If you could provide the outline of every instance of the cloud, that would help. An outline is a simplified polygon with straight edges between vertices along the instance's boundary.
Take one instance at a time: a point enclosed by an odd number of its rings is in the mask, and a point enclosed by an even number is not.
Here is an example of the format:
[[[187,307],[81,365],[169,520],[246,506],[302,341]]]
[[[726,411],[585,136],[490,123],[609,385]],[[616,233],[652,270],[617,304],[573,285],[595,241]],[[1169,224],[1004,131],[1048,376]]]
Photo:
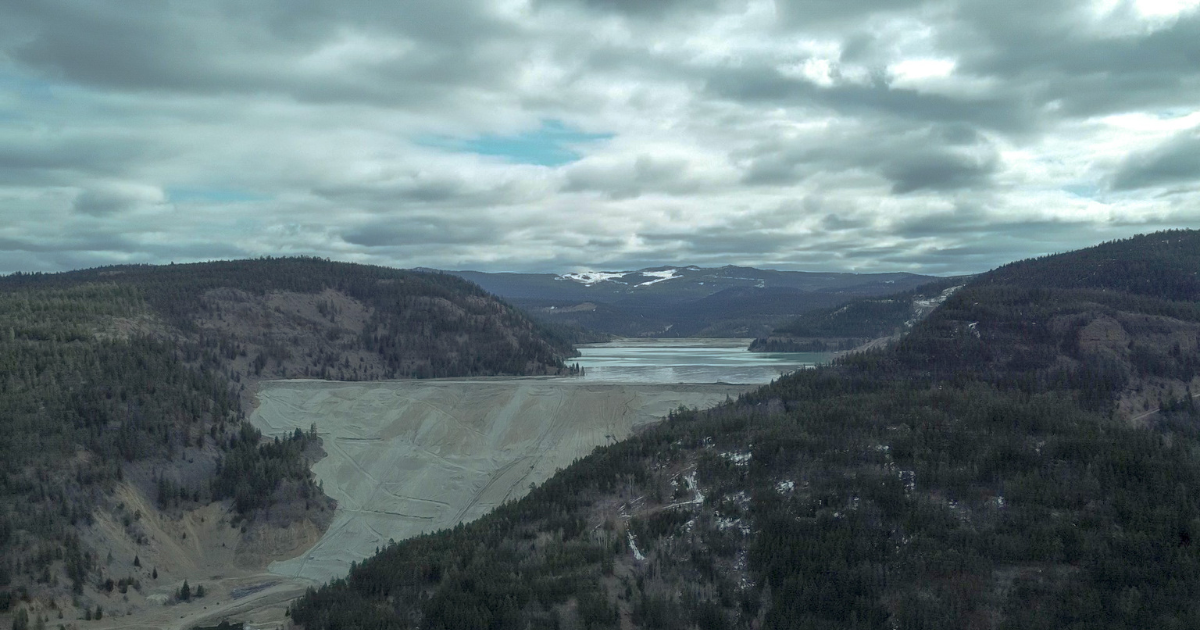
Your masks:
[[[1200,183],[1200,130],[1192,130],[1182,132],[1150,150],[1136,153],[1123,160],[1112,177],[1112,188],[1119,190],[1131,190],[1163,185],[1186,183],[1196,184]]]
[[[565,171],[566,182],[563,190],[570,192],[599,192],[616,199],[627,199],[650,193],[657,193],[681,195],[696,191],[702,184],[690,172],[691,166],[685,158],[673,156],[654,156],[642,154],[631,159],[605,160],[597,159],[586,162]]]
[[[904,194],[924,190],[945,191],[970,188],[980,191],[989,189],[991,176],[1001,168],[998,153],[987,138],[969,126],[955,124],[906,131],[857,124],[847,128],[823,128],[816,134],[800,134],[788,139],[773,139],[751,151],[743,180],[748,185],[789,185],[821,173],[856,171],[872,173],[890,182],[893,194]]]
[[[75,211],[83,214],[95,216],[106,216],[121,212],[147,209],[163,205],[165,197],[162,191],[150,186],[120,182],[94,184],[87,187],[77,196],[74,202]]]
[[[544,0],[535,0],[534,5],[540,8],[549,7],[575,7],[588,9],[600,13],[613,13],[638,18],[657,18],[684,11],[695,11],[706,12],[720,5],[720,0]]]
[[[0,4],[0,271],[61,269],[100,264],[299,254],[397,266],[553,271],[569,268],[697,264],[950,273],[977,271],[1023,256],[1060,251],[1142,231],[1200,222],[1200,106],[1200,8],[1137,2],[1081,3],[1068,0],[840,2],[829,0],[448,0],[437,2],[270,0],[132,4],[47,0]]]

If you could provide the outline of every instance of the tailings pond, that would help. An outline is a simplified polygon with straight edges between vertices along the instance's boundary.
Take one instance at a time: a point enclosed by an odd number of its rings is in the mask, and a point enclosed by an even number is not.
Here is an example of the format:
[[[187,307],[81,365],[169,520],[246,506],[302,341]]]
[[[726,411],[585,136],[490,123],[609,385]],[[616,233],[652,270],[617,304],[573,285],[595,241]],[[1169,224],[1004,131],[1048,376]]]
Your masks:
[[[326,493],[338,501],[337,517],[322,539],[302,556],[270,565],[271,573],[318,582],[345,575],[352,561],[361,561],[388,543],[478,518],[505,501],[522,497],[530,488],[599,446],[628,437],[636,428],[655,422],[679,406],[706,408],[791,371],[823,361],[827,355],[747,353],[741,340],[637,340],[582,347],[583,357],[571,360],[586,367],[583,377],[456,379],[354,383],[303,380],[262,382],[250,421],[268,436],[284,435],[316,425],[328,455],[312,467]]]
[[[578,346],[583,356],[570,360],[586,368],[583,379],[592,382],[621,383],[703,383],[766,384],[786,373],[828,362],[833,355],[828,353],[753,353],[746,350],[752,339],[686,339],[627,339],[601,344],[589,344]]]

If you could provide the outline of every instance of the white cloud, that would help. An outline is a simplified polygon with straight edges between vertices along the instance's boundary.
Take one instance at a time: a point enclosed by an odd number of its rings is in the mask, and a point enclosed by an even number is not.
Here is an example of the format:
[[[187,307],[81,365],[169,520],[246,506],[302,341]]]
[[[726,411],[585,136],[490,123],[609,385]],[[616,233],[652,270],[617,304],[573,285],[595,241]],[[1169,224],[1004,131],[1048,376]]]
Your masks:
[[[305,10],[284,2],[159,3],[146,10],[68,0],[49,0],[0,8],[0,108],[0,271],[299,252],[388,265],[556,270],[639,264],[752,264],[815,269],[976,271],[1017,257],[1086,245],[1098,239],[1200,221],[1200,198],[1186,153],[1200,120],[1200,70],[1185,61],[1200,52],[1200,21],[1195,2],[1089,4],[1030,0],[1012,8],[989,3],[727,1],[638,3],[615,0],[457,0],[419,5],[358,0]],[[561,131],[561,145],[580,159],[550,166],[521,156],[548,139],[547,128]]]

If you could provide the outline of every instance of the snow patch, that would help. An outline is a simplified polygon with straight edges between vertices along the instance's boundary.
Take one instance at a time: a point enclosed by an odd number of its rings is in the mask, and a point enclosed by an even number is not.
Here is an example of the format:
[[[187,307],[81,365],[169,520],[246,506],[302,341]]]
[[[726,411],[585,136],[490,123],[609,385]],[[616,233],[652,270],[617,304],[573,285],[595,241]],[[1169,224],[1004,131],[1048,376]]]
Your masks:
[[[635,538],[632,531],[627,530],[628,543],[636,560],[639,561],[644,561],[646,558],[637,547]]]
[[[646,271],[638,272],[645,276],[655,277],[657,279],[640,283],[635,286],[647,286],[651,285],[678,277],[679,277],[676,273],[676,269],[673,268],[660,271]]]
[[[692,503],[701,504],[704,502],[704,495],[699,488],[695,478],[695,472],[693,471],[684,477],[684,479],[687,489],[693,492],[694,496]]]
[[[910,494],[915,490],[916,482],[916,472],[913,470],[899,470],[897,474],[900,481],[904,487],[906,495]]]
[[[731,462],[735,465],[741,467],[747,466],[752,458],[752,452],[746,452],[742,453],[738,452],[725,452],[720,455]]]
[[[735,519],[726,517],[717,517],[714,522],[718,528],[723,531],[730,529],[736,529],[745,536],[749,535],[751,531],[750,527],[739,519]]]
[[[628,284],[618,280],[622,277],[633,274],[639,274],[643,276],[655,278],[632,286],[647,286],[679,277],[678,269],[672,268],[656,271],[624,271],[614,272],[592,271],[583,271],[568,273],[556,276],[556,280],[568,280],[591,286],[603,282],[613,282],[619,284]]]
[[[784,494],[790,493],[794,490],[795,484],[792,480],[785,480],[777,483],[776,486],[777,493]]]
[[[929,309],[940,305],[955,292],[959,289],[966,285],[958,285],[946,289],[937,296],[932,298],[920,299],[914,300],[913,304],[917,307]]]
[[[620,278],[629,272],[608,272],[584,271],[572,273],[564,274],[558,277],[560,278],[570,280],[590,286],[600,282],[610,281],[614,278]]]

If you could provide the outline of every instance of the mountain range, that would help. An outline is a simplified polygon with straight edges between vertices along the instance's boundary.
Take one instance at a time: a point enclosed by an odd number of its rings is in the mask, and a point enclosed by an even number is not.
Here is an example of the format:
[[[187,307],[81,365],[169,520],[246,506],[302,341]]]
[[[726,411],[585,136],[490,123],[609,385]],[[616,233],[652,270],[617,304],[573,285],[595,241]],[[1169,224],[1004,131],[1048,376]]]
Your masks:
[[[781,271],[731,266],[715,268],[663,266],[630,271],[584,271],[560,274],[490,273],[471,271],[447,271],[474,283],[521,308],[537,319],[604,334],[633,337],[755,337],[769,334],[776,325],[812,309],[833,306],[858,297],[885,295],[914,288],[935,278],[909,273],[865,274]]]

